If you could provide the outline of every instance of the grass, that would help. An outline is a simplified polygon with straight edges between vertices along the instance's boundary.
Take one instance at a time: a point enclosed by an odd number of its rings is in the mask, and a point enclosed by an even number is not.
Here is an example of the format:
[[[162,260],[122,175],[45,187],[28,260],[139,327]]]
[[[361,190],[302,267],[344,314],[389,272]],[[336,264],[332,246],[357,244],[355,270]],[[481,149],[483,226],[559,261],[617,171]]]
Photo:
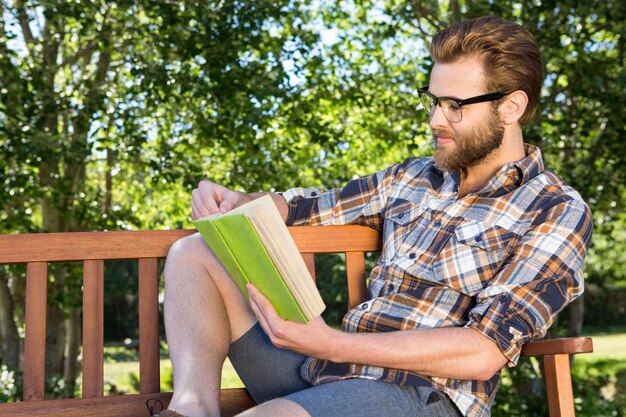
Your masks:
[[[586,360],[597,360],[605,358],[619,359],[626,360],[626,333],[622,334],[602,335],[593,336],[594,353],[582,355],[580,356]]]
[[[593,339],[594,353],[583,355],[580,357],[589,360],[597,360],[605,358],[626,360],[626,326],[615,326],[611,327],[593,328],[586,329],[585,334],[587,336],[591,336]]]
[[[107,346],[105,350],[105,367],[104,371],[105,379],[113,389],[112,393],[118,392],[131,393],[137,393],[139,368],[138,356],[136,351],[128,350],[120,346]],[[615,334],[611,333],[611,329],[607,330],[595,330],[586,333],[593,337],[594,353],[580,355],[575,359],[585,363],[590,363],[603,360],[615,360],[626,362],[626,329],[620,328],[621,333]],[[170,391],[172,387],[172,379],[171,363],[166,351],[163,351],[160,366],[162,385],[162,391]],[[228,359],[224,366],[222,376],[222,388],[239,388],[243,385]]]
[[[138,381],[139,369],[138,352],[126,349],[122,346],[116,345],[105,347],[105,354],[104,377],[107,387],[108,395],[113,395],[117,393],[131,394],[132,393],[138,393]],[[170,360],[167,351],[162,351],[160,363],[161,387],[162,391],[172,391],[172,369]],[[240,388],[244,386],[229,360],[224,363],[221,387],[225,388]]]

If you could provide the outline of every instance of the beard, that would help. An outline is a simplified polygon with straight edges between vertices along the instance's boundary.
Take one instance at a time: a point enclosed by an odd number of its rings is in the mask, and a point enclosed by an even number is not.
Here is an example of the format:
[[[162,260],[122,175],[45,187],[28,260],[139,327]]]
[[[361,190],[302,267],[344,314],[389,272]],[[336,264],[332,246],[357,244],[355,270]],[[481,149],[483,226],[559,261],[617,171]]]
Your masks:
[[[441,169],[450,172],[472,167],[487,159],[491,155],[501,146],[505,130],[504,125],[499,119],[495,111],[490,113],[489,120],[484,124],[476,124],[463,131],[457,131],[441,129],[433,129],[432,132],[434,137],[436,149],[434,155],[434,162]],[[454,138],[454,143],[447,145],[439,145],[435,142],[437,136]]]

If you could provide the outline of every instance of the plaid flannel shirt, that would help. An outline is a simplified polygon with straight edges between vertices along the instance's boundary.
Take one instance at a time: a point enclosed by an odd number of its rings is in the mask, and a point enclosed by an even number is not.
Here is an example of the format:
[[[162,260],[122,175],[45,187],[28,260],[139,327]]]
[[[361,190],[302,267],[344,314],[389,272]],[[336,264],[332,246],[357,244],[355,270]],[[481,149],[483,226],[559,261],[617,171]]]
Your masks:
[[[589,209],[575,190],[568,186],[554,173],[544,169],[540,149],[526,144],[526,157],[518,162],[505,165],[480,191],[458,198],[459,173],[447,173],[437,168],[431,158],[411,158],[372,175],[354,179],[341,188],[332,190],[290,189],[283,194],[289,205],[288,225],[363,224],[383,232],[383,248],[381,256],[370,274],[369,289],[370,299],[349,311],[343,319],[343,329],[348,332],[379,332],[452,326],[474,328],[497,344],[512,366],[516,364],[523,344],[544,335],[558,312],[583,292],[582,264],[591,240],[592,223]],[[302,377],[314,384],[356,377],[366,378],[413,386],[431,386],[446,392],[466,417],[488,416],[500,379],[499,373],[487,381],[457,380],[424,376],[408,371],[355,364],[335,363],[310,357],[302,367]]]

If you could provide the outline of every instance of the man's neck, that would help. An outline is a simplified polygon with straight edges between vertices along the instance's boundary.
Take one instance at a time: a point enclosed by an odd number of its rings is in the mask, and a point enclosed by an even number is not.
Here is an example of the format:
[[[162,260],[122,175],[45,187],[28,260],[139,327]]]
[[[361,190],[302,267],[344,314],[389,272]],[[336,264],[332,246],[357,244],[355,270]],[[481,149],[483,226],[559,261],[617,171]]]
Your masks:
[[[490,179],[494,177],[501,168],[505,165],[512,162],[516,162],[522,159],[526,156],[522,137],[520,132],[519,137],[513,138],[505,139],[500,147],[478,164],[461,170],[460,175],[460,182],[458,194],[458,198],[462,198],[468,194],[479,191],[487,184]]]

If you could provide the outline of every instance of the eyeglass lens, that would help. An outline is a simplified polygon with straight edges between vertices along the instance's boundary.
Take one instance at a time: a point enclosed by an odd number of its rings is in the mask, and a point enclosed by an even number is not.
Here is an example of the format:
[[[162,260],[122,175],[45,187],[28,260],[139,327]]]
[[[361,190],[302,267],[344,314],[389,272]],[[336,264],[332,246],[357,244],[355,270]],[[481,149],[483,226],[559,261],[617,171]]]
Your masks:
[[[421,96],[421,100],[425,111],[430,115],[432,114],[436,105],[439,105],[445,116],[450,122],[455,123],[460,122],[462,118],[461,106],[453,100],[449,99],[437,99],[428,94],[424,93]]]

